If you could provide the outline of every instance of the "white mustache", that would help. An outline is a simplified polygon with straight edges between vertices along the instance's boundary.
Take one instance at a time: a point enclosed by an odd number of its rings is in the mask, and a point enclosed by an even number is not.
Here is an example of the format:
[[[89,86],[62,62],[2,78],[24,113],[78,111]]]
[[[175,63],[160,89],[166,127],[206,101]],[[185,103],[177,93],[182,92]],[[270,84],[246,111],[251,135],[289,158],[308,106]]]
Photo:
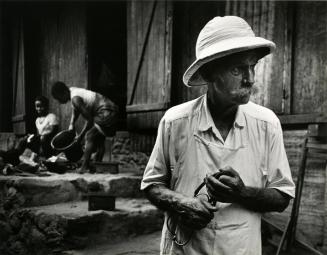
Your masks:
[[[249,94],[249,93],[253,95],[258,93],[259,91],[259,90],[258,86],[254,85],[250,86],[252,87],[242,87],[231,92],[232,95],[245,95]]]

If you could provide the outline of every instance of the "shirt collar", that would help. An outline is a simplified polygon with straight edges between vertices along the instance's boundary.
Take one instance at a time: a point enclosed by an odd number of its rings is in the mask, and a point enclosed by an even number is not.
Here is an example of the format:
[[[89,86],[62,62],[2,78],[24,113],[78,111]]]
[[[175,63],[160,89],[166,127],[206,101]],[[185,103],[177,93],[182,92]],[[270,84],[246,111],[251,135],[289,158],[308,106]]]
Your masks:
[[[213,120],[212,116],[208,107],[207,100],[207,94],[205,94],[203,98],[203,102],[200,116],[199,125],[199,130],[202,131],[206,131],[210,129],[211,128],[216,128]],[[236,128],[243,128],[245,125],[245,121],[244,112],[243,114],[242,106],[239,106],[236,115],[235,120],[233,124],[233,127]]]

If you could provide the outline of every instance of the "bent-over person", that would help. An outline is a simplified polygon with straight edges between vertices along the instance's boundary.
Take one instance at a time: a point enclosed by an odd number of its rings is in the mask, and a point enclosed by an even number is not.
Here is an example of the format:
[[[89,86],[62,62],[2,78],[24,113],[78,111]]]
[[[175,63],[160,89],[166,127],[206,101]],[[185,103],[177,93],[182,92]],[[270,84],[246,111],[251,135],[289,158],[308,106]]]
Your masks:
[[[69,130],[74,130],[76,121],[80,115],[86,120],[84,127],[75,140],[80,141],[85,135],[86,141],[82,165],[78,172],[82,173],[90,171],[90,159],[93,152],[96,152],[96,160],[101,162],[104,155],[105,149],[105,136],[114,136],[117,120],[118,108],[112,101],[100,94],[86,89],[75,87],[68,87],[64,82],[55,82],[52,87],[52,96],[62,104],[65,104],[71,100],[72,111],[71,122],[70,120]]]

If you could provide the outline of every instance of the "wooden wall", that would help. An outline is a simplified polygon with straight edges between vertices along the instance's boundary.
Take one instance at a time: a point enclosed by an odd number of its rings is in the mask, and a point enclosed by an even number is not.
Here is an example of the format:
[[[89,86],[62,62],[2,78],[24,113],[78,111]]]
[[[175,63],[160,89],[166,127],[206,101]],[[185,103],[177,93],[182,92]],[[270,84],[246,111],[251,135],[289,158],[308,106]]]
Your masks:
[[[86,35],[86,14],[84,5],[76,3],[64,4],[66,5],[54,4],[49,4],[44,9],[43,20],[41,24],[41,54],[40,58],[41,74],[41,90],[43,94],[51,99],[51,84],[56,81],[63,81],[69,86],[83,87],[86,88],[88,79],[87,73],[87,53],[86,48],[87,44]],[[70,105],[60,105],[53,98],[50,102],[50,110],[58,115],[61,121],[62,128],[67,128],[71,114]]]
[[[326,47],[327,37],[327,2],[297,2],[295,12],[294,33],[294,57],[293,61],[294,69],[294,80],[293,84],[294,86],[292,99],[293,101],[292,110],[294,114],[315,113],[320,112],[327,113],[327,68],[327,51]]]
[[[163,114],[170,104],[171,98],[170,94],[171,78],[171,54],[172,24],[172,3],[169,1],[129,1],[127,8],[127,52],[128,66],[127,89],[127,124],[129,129],[143,129],[156,128]]]

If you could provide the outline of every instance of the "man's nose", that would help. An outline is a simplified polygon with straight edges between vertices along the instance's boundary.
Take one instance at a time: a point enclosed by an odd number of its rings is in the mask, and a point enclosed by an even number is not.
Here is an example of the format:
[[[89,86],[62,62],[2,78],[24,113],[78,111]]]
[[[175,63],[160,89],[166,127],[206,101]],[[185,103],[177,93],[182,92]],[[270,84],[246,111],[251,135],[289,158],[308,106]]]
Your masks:
[[[246,72],[244,72],[243,76],[243,80],[246,80],[247,83],[253,84],[254,82],[255,77],[255,73],[253,67],[249,66],[250,67],[246,68]]]

